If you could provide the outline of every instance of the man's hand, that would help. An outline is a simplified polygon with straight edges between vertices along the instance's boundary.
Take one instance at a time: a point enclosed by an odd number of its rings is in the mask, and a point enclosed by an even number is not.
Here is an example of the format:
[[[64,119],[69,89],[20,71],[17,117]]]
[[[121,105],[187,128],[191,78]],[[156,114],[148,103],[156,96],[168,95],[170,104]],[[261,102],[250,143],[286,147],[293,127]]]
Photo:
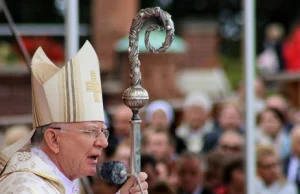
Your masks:
[[[135,176],[131,176],[122,187],[120,190],[120,194],[141,194],[140,189]],[[148,194],[148,190],[147,192],[148,187],[148,183],[146,182],[147,176],[147,174],[143,172],[141,172],[138,176],[139,179],[141,184],[142,189],[144,194]]]

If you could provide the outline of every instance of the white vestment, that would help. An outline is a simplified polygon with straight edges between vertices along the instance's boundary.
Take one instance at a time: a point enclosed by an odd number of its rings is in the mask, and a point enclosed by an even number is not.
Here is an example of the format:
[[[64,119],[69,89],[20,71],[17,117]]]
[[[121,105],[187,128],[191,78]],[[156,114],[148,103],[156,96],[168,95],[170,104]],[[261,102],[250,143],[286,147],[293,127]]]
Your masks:
[[[0,193],[3,194],[69,194],[74,194],[78,191],[72,182],[64,176],[52,162],[44,152],[36,148],[32,148],[31,150],[23,152],[17,152],[13,155],[8,164],[4,172],[0,178]]]

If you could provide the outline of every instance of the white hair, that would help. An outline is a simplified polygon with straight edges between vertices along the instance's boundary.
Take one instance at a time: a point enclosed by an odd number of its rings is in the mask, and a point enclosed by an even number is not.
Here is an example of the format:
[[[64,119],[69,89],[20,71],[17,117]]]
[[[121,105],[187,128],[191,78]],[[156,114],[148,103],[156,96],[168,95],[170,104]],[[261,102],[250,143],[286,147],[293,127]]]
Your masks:
[[[185,107],[196,106],[201,106],[205,111],[210,112],[212,107],[212,103],[206,95],[202,93],[198,92],[193,92],[189,94],[188,94],[186,98],[185,99],[183,106]]]

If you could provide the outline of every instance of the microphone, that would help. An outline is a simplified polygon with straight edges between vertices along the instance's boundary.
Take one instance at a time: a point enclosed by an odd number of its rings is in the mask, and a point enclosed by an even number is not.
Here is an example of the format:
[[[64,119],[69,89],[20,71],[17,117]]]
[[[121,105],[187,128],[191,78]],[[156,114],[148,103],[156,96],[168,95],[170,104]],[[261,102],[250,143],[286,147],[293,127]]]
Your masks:
[[[104,162],[102,166],[98,167],[97,172],[98,176],[106,182],[111,184],[115,184],[120,185],[124,183],[127,179],[128,176],[133,176],[127,172],[126,167],[122,162],[118,161],[106,161],[108,162]],[[135,174],[133,175],[136,179],[141,193],[144,194],[140,181],[137,175]]]
[[[116,161],[106,161],[108,162],[104,162],[103,165],[98,168],[97,172],[99,177],[108,183],[113,184],[122,185],[127,179],[128,174],[129,176],[131,175],[127,173],[126,167],[122,162]]]

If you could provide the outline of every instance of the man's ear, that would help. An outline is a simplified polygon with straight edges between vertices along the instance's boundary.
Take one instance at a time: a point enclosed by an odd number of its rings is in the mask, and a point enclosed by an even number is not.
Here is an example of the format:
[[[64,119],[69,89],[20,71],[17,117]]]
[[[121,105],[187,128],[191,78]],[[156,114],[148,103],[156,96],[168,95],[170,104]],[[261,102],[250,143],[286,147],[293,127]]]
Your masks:
[[[58,131],[50,128],[46,130],[44,134],[44,138],[45,142],[48,147],[53,153],[58,154],[59,152],[59,140],[60,138],[58,133],[60,132]]]

